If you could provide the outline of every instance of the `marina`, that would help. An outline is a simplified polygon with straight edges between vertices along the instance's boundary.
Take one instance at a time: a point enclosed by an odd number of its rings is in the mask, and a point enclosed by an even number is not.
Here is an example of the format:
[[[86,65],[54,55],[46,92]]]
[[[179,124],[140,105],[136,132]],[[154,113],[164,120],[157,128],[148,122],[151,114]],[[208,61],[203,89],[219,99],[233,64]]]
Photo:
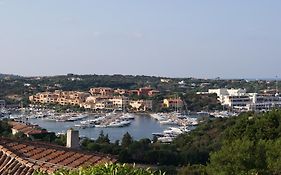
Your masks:
[[[196,127],[198,123],[197,119],[199,115],[189,116],[174,112],[170,113],[161,113],[141,114],[133,113],[113,112],[100,114],[92,113],[64,113],[60,114],[50,110],[48,111],[34,111],[23,114],[22,113],[12,114],[8,115],[8,118],[33,124],[37,125],[57,134],[61,134],[65,133],[67,129],[72,128],[76,129],[80,131],[80,137],[87,137],[92,139],[96,139],[102,131],[106,134],[108,134],[111,141],[121,140],[126,131],[130,133],[134,139],[138,140],[143,138],[147,138],[151,139],[156,136],[160,142],[171,142],[174,138],[180,134],[188,132]]]
[[[37,124],[42,127],[48,129],[46,130],[52,131],[58,133],[65,133],[67,129],[71,128],[75,128],[79,129],[80,137],[87,137],[93,139],[97,139],[101,131],[105,132],[104,133],[104,134],[108,134],[111,141],[112,142],[116,141],[117,140],[121,140],[123,136],[126,132],[129,132],[132,137],[137,140],[144,138],[148,138],[152,139],[153,137],[152,133],[155,132],[161,132],[168,128],[168,126],[161,125],[156,121],[147,115],[136,115],[135,119],[130,122],[130,124],[123,127],[107,127],[103,126],[99,127],[100,126],[92,127],[84,127],[86,128],[77,127],[77,125],[80,125],[82,121],[66,122],[60,122],[44,120],[42,118],[38,118],[28,119],[28,123],[29,122],[33,124]],[[95,116],[89,116],[88,120],[82,120],[87,123],[87,121],[91,120],[95,120]]]

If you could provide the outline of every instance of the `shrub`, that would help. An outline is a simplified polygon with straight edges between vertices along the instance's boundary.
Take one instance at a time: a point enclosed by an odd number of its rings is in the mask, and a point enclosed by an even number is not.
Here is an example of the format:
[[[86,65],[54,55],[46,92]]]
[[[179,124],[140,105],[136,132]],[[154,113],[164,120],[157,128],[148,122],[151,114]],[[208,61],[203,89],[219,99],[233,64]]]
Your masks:
[[[65,169],[59,170],[51,174],[48,175],[166,175],[165,174],[160,171],[153,171],[148,168],[148,169],[137,168],[134,166],[132,166],[124,164],[115,164],[109,163],[111,164],[106,164],[94,166],[86,168],[80,168],[76,170],[67,170]],[[47,175],[49,174],[44,173],[40,172],[36,172],[32,175]]]

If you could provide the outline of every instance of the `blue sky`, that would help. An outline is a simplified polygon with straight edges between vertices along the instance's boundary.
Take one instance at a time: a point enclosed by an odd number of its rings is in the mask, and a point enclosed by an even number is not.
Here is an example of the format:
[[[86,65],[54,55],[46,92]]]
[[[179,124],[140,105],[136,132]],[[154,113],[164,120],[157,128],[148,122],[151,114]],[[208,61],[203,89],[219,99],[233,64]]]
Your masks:
[[[24,75],[52,75],[72,73],[81,74],[116,74],[149,75],[177,77],[192,77],[213,78],[217,77],[230,78],[259,78],[281,76],[280,66],[281,60],[281,0],[275,0],[181,0],[99,0],[44,0],[0,0],[0,72]]]

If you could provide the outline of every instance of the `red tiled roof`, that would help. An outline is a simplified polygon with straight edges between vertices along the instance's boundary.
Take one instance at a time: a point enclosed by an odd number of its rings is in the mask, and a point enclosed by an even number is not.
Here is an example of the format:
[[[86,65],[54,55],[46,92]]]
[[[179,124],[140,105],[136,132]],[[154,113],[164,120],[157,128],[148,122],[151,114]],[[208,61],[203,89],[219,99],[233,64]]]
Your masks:
[[[23,132],[25,134],[31,135],[34,134],[40,134],[47,133],[49,132],[45,130],[38,127],[39,126],[28,124],[12,121],[8,123],[11,125],[12,129],[14,129],[18,131]]]
[[[41,142],[22,141],[18,141],[5,138],[0,138],[0,174],[3,175],[7,174],[20,175],[28,175],[32,174],[36,170],[45,171],[49,173],[61,168],[65,168],[70,169],[77,168],[83,166],[88,166],[106,162],[116,162],[116,159],[111,156],[102,154],[92,153],[77,150],[69,149],[64,147]]]

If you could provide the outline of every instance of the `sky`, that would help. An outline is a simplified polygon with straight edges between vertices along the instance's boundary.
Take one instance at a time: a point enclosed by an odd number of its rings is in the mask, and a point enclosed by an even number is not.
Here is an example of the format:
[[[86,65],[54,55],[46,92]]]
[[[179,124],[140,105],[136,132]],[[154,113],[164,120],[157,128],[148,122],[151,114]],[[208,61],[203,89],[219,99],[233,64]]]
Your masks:
[[[58,75],[70,73],[79,74],[109,74],[148,75],[172,77],[225,78],[268,78],[281,77],[281,0],[157,0],[44,0],[0,0],[0,73],[16,74],[25,76]]]

